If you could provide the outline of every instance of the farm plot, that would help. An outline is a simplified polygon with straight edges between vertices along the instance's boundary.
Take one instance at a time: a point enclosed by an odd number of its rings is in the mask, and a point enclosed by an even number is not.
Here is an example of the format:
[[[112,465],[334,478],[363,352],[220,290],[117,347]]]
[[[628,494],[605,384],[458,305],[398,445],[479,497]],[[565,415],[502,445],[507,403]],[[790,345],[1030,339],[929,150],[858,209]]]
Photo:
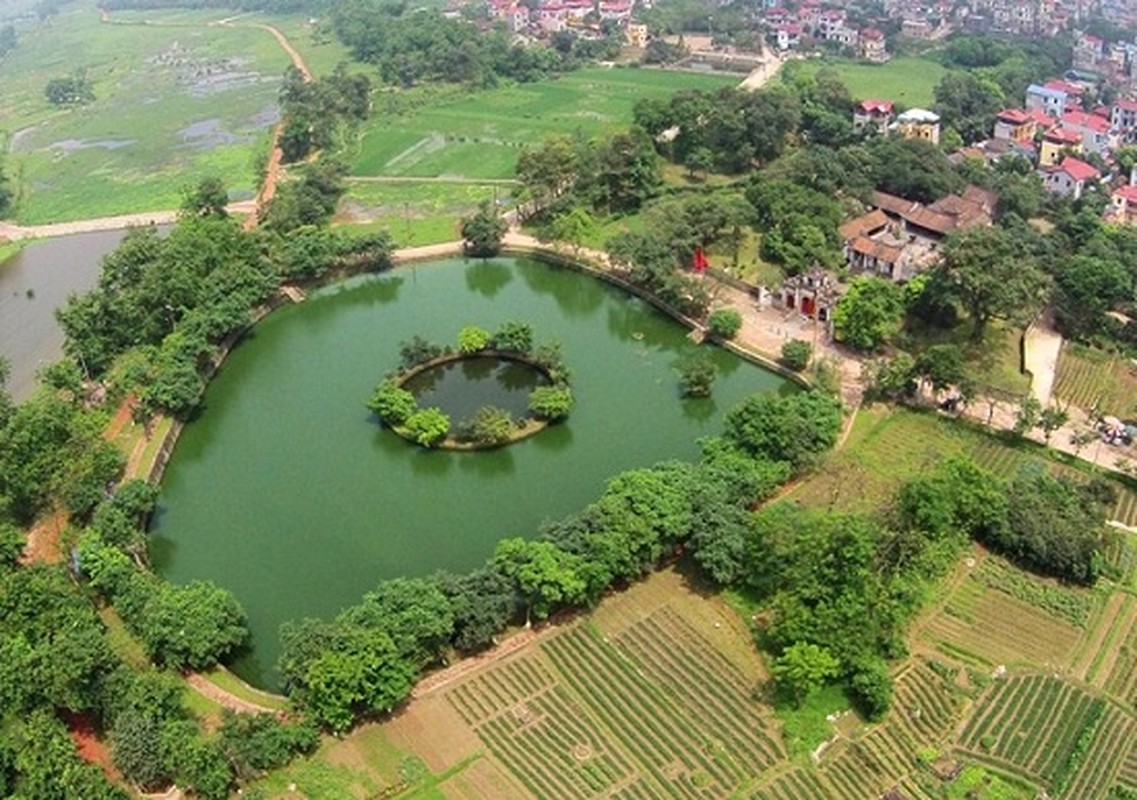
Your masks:
[[[984,588],[979,594],[968,598],[966,603],[948,603],[946,608],[928,621],[920,633],[920,637],[946,655],[973,665],[990,666],[1021,663],[1040,665],[1064,666],[1071,660],[1082,633],[1079,629],[1040,610],[1031,604],[993,588]],[[970,576],[959,591],[975,593],[974,587],[967,584],[976,579]]]
[[[770,731],[745,710],[745,704],[754,702],[749,695],[739,695],[713,665],[691,673],[673,673],[665,680],[654,679],[647,664],[630,660],[624,651],[604,640],[593,628],[582,626],[550,640],[542,647],[564,680],[628,752],[633,754],[648,776],[671,797],[724,797],[782,757],[783,750]],[[714,705],[695,706],[696,683],[717,687]],[[703,653],[682,653],[685,662],[696,665]],[[687,649],[683,644],[665,643],[678,651]]]
[[[589,137],[623,128],[631,122],[634,103],[644,97],[666,97],[683,88],[711,89],[736,84],[738,78],[652,70],[588,68],[538,83],[510,85],[477,93],[442,94],[417,107],[408,99],[406,112],[386,115],[373,121],[364,133],[353,166],[354,175],[459,176],[474,178],[511,178],[521,148],[553,134],[580,133]]]
[[[59,14],[48,29],[31,31],[5,60],[5,103],[0,112],[0,127],[17,132],[10,138],[10,172],[17,176],[17,219],[25,225],[177,207],[184,187],[207,175],[223,175],[235,196],[251,196],[255,188],[254,155],[264,145],[278,114],[275,95],[289,58],[266,31],[205,25],[206,18],[176,25],[99,24],[96,9],[84,8]],[[83,68],[92,82],[96,101],[80,108],[58,110],[48,104],[42,91],[48,80]]]
[[[918,748],[941,741],[948,733],[960,710],[962,702],[951,686],[924,661],[917,658],[896,677],[893,706],[889,720],[898,738],[907,742],[910,748]]]
[[[633,769],[622,752],[606,746],[577,703],[570,697],[535,652],[507,663],[459,686],[448,694],[448,698],[465,722],[474,729],[494,754],[537,797],[596,797],[633,777]]]
[[[824,800],[828,797],[826,790],[822,785],[815,772],[801,769],[796,769],[781,775],[762,788],[756,791],[750,796],[752,800]]]
[[[1135,725],[1132,716],[1111,704],[1105,711],[1095,730],[1083,732],[1083,736],[1089,736],[1089,746],[1084,751],[1079,764],[1073,764],[1074,758],[1067,763],[1068,771],[1060,777],[1065,789],[1057,795],[1064,800],[1088,800],[1095,797],[1105,797],[1108,788],[1117,777],[1134,743]]]
[[[964,730],[960,740],[961,747],[985,758],[993,758],[1008,765],[1012,770],[1050,782],[1065,772],[1083,731],[1096,722],[1105,709],[1105,702],[1055,677],[1030,674],[1000,682],[984,699]]]
[[[1129,614],[1121,623],[1120,642],[1112,656],[1112,661],[1104,664],[1101,670],[1104,680],[1100,679],[1102,688],[1108,693],[1121,701],[1131,705],[1137,704],[1137,626],[1133,615]]]
[[[888,724],[876,728],[861,740],[837,747],[831,760],[827,757],[820,768],[820,774],[829,787],[828,796],[842,800],[858,800],[879,796],[920,766],[914,755],[895,735],[895,731]]]
[[[1130,415],[1137,407],[1137,369],[1129,361],[1105,352],[1071,344],[1064,344],[1059,357],[1054,392],[1060,400],[1086,410],[1096,410],[1101,413],[1122,416]]]
[[[1137,792],[1137,745],[1133,745],[1130,749],[1123,763],[1117,778],[1117,784],[1133,791]]]
[[[420,183],[385,183],[351,182],[338,210],[336,220],[348,234],[386,230],[399,247],[417,246],[457,240],[460,236],[460,220],[475,211],[480,203],[508,197],[511,188],[472,184]]]

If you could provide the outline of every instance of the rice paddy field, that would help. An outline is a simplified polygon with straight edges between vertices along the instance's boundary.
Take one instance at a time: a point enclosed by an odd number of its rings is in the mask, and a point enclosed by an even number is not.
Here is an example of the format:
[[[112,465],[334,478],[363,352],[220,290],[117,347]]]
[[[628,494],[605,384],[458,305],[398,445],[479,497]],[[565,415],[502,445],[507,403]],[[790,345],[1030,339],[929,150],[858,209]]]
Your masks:
[[[468,183],[416,182],[371,182],[357,180],[349,183],[347,194],[341,203],[337,219],[341,228],[350,234],[381,230],[388,232],[400,248],[452,241],[460,238],[461,219],[473,213],[482,201],[507,201],[514,190],[512,186]]]
[[[186,12],[141,15],[118,13],[104,23],[95,7],[82,6],[65,12],[24,33],[17,47],[3,62],[4,97],[0,107],[0,127],[9,132],[7,169],[16,179],[19,198],[15,216],[20,223],[33,224],[177,207],[184,187],[207,175],[223,175],[236,197],[251,196],[255,186],[254,155],[267,147],[268,133],[277,119],[276,95],[288,58],[273,38],[261,29],[207,24],[220,18],[218,13]],[[43,94],[48,80],[70,74],[74,70],[85,71],[94,88],[95,102],[83,106],[59,109],[50,105]]]
[[[376,101],[376,112],[363,133],[353,163],[353,174],[429,177],[512,178],[520,149],[554,133],[592,136],[616,130],[630,124],[634,102],[645,97],[666,97],[679,90],[694,88],[710,89],[738,84],[737,77],[660,71],[651,69],[593,67],[539,83],[510,85],[479,92],[427,88]]]
[[[917,57],[898,56],[881,65],[848,59],[832,58],[811,59],[795,63],[794,70],[800,69],[809,76],[822,68],[835,69],[855,99],[885,99],[907,108],[916,107],[931,107],[934,89],[946,72],[943,65],[929,59]]]

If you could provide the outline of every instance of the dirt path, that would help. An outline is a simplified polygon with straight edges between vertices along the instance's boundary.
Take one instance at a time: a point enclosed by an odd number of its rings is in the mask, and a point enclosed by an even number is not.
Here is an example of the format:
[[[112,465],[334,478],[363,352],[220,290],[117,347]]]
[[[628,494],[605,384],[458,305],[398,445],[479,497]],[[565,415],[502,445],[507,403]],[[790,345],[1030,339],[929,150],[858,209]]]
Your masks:
[[[768,45],[763,44],[763,63],[755,69],[739,84],[739,88],[753,91],[761,88],[776,76],[782,64],[781,58],[771,50]]]
[[[239,697],[223,689],[196,672],[190,672],[184,676],[187,683],[196,691],[205,697],[224,707],[239,713],[268,713],[275,714],[279,713],[278,709],[270,708]]]
[[[1062,336],[1054,329],[1048,316],[1044,316],[1028,329],[1024,338],[1024,367],[1032,376],[1031,393],[1043,407],[1048,406],[1052,395],[1058,360],[1063,340]]]
[[[412,691],[411,698],[419,698],[446,687],[483,668],[487,665],[502,659],[522,649],[538,638],[544,636],[557,629],[557,625],[551,624],[538,631],[531,629],[524,630],[508,638],[493,648],[478,655],[465,658],[450,666],[431,674],[416,683]]]

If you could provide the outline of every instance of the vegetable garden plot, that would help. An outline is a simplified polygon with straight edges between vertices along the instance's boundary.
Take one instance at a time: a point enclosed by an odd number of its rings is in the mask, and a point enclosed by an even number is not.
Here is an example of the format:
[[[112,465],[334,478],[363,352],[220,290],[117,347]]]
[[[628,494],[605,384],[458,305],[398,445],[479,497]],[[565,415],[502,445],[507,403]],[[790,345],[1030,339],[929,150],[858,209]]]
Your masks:
[[[801,769],[796,769],[791,772],[782,775],[766,786],[751,795],[751,800],[827,800],[828,796],[827,791],[816,776],[814,772]]]
[[[906,668],[896,679],[893,706],[890,716],[891,723],[900,731],[907,735],[909,741],[919,746],[937,742],[948,733],[963,702],[942,677],[935,672],[922,660],[916,660],[912,666]]]
[[[1086,800],[1093,797],[1105,795],[1105,789],[1113,783],[1132,749],[1135,738],[1135,723],[1131,715],[1112,705],[1107,708],[1092,735],[1086,738],[1086,747],[1079,752],[1076,748],[1074,756],[1082,755],[1076,764],[1074,758],[1067,762],[1066,771],[1059,782],[1065,783],[1065,790],[1058,795],[1065,800]]]

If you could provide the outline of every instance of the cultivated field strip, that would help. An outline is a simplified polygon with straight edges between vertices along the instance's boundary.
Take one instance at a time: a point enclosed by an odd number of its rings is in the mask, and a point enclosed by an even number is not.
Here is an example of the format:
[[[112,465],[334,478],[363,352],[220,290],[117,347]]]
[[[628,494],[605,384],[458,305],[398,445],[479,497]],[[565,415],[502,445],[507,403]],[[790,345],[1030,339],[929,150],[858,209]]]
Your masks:
[[[895,729],[888,725],[878,727],[862,739],[851,743],[837,751],[831,760],[827,759],[820,771],[823,778],[830,788],[829,796],[846,800],[877,797],[918,767],[909,745],[898,740]]]
[[[1137,743],[1133,743],[1130,747],[1129,751],[1122,765],[1117,778],[1118,783],[1131,789],[1137,792]]]
[[[1130,527],[1137,526],[1137,492],[1127,488],[1117,487],[1117,502],[1108,517]]]
[[[815,773],[798,768],[782,775],[763,788],[756,791],[750,796],[751,800],[827,800],[828,794]]]
[[[1012,678],[999,683],[986,697],[968,723],[961,737],[961,745],[972,752],[997,758],[1031,775],[1050,781],[1066,763],[1084,727],[1104,701],[1051,676],[1030,675]]]
[[[944,680],[923,661],[918,660],[900,674],[896,680],[893,707],[891,714],[892,724],[917,747],[938,741],[948,733],[960,708],[961,702]]]
[[[615,640],[624,651],[643,666],[648,674],[678,700],[692,717],[702,717],[713,735],[724,744],[733,757],[744,764],[769,765],[782,758],[784,753],[752,698],[756,686],[672,609],[666,606],[627,630]]]
[[[452,690],[447,697],[465,721],[470,724],[501,763],[512,772],[531,792],[542,797],[605,797],[612,788],[625,783],[631,788],[635,775],[626,757],[617,750],[608,748],[587,717],[564,688],[556,684],[551,674],[536,654],[507,662]],[[625,795],[630,798],[659,796],[648,792]]]
[[[1103,689],[1112,696],[1131,706],[1137,706],[1137,626],[1131,616],[1127,621],[1129,627],[1117,648],[1116,655],[1102,685]]]
[[[690,675],[670,675],[666,681],[658,681],[588,627],[579,627],[547,641],[543,648],[568,684],[623,745],[666,790],[669,797],[724,797],[779,756],[781,749],[773,747],[763,751],[764,733],[747,729],[747,719],[731,709],[733,703],[750,699],[736,695],[724,705],[699,709],[687,708],[675,693],[679,683],[707,681],[707,672]]]
[[[977,663],[989,665],[1021,663],[1063,665],[1069,661],[1081,636],[1080,630],[1038,609],[1032,605],[997,590],[989,589],[976,602],[965,620],[948,613],[940,613],[930,620],[921,635],[949,655]]]
[[[1091,744],[1082,761],[1080,770],[1068,784],[1061,796],[1064,800],[1088,800],[1095,797],[1104,797],[1107,789],[1114,781],[1133,748],[1135,728],[1132,716],[1111,704],[1106,710],[1094,736]]]

